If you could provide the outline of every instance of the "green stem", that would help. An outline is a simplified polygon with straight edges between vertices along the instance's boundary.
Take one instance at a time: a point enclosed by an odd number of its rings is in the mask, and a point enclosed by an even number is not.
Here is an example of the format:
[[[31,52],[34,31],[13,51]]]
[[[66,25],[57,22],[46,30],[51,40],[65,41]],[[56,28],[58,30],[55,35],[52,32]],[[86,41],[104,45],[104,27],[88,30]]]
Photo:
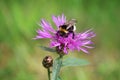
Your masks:
[[[62,57],[61,56],[57,58],[54,63],[53,67],[53,71],[51,72],[53,72],[52,76],[52,80],[57,80],[57,79],[59,75],[60,70],[62,65]]]
[[[47,69],[48,73],[48,79],[51,80],[50,74],[51,72],[50,73],[50,68]]]

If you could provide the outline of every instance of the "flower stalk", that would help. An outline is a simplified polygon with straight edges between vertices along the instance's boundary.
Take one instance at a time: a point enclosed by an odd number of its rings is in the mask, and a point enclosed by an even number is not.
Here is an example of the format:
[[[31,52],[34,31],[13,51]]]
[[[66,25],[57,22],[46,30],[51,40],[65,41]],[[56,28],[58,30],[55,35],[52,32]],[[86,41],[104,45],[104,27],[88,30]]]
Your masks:
[[[54,61],[53,67],[52,80],[57,80],[58,76],[59,78],[59,74],[62,64],[62,56],[58,56],[60,57],[56,58],[55,63]]]
[[[47,68],[48,74],[48,80],[52,80],[51,79],[50,73],[51,74],[50,68]]]

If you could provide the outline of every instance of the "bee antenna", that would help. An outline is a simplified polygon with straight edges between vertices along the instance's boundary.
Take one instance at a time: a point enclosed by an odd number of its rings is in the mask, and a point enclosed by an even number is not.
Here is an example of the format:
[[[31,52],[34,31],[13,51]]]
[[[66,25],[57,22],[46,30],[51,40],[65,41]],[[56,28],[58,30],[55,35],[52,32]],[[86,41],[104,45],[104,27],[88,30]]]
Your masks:
[[[75,19],[72,19],[70,20],[74,22],[77,23],[77,20]]]

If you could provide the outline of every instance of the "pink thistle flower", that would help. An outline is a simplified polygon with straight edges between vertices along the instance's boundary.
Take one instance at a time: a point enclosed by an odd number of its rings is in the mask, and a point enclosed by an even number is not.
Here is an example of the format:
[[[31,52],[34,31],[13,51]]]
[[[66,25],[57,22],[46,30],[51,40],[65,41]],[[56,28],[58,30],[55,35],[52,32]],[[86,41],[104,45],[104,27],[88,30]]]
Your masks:
[[[82,51],[86,53],[90,53],[86,50],[93,47],[89,45],[93,44],[93,41],[92,43],[91,38],[95,37],[95,33],[90,30],[88,30],[84,32],[80,33],[76,33],[75,31],[74,36],[74,38],[72,37],[73,35],[71,34],[70,34],[66,37],[65,37],[58,35],[57,34],[59,30],[60,26],[64,25],[66,22],[66,18],[63,13],[61,16],[53,16],[52,19],[56,26],[57,26],[57,30],[54,30],[50,23],[49,24],[46,20],[42,19],[40,25],[42,28],[42,30],[38,29],[40,30],[37,30],[37,36],[33,39],[37,39],[48,38],[50,39],[50,47],[53,48],[51,47],[56,47],[58,52],[59,52],[59,51],[64,53],[67,54],[68,54],[68,50],[74,51],[75,50]]]

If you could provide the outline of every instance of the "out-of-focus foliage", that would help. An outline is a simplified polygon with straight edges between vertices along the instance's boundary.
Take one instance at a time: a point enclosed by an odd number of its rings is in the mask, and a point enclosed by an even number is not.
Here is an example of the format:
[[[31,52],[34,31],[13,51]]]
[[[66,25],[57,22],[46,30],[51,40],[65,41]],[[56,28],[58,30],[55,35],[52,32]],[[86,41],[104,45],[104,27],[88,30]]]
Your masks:
[[[64,57],[73,56],[75,56],[79,58],[84,58],[90,61],[92,63],[91,64],[85,67],[71,67],[62,69],[62,71],[61,76],[63,80],[120,80],[120,61],[119,63],[120,55],[120,4],[120,0],[0,0],[0,80],[47,80],[47,70],[43,68],[41,64],[42,58],[46,55],[52,55],[53,57],[57,56],[56,54],[52,54],[41,49],[38,47],[44,45],[49,46],[48,41],[50,40],[32,40],[32,39],[36,34],[36,30],[40,27],[36,24],[39,23],[40,19],[45,18],[51,22],[52,24],[51,16],[54,15],[59,15],[63,13],[67,16],[68,19],[74,18],[77,19],[77,32],[84,31],[88,29],[93,28],[93,29],[97,35],[93,40],[95,43],[95,48],[91,50],[89,55],[87,55],[81,52],[70,52],[70,54]]]

